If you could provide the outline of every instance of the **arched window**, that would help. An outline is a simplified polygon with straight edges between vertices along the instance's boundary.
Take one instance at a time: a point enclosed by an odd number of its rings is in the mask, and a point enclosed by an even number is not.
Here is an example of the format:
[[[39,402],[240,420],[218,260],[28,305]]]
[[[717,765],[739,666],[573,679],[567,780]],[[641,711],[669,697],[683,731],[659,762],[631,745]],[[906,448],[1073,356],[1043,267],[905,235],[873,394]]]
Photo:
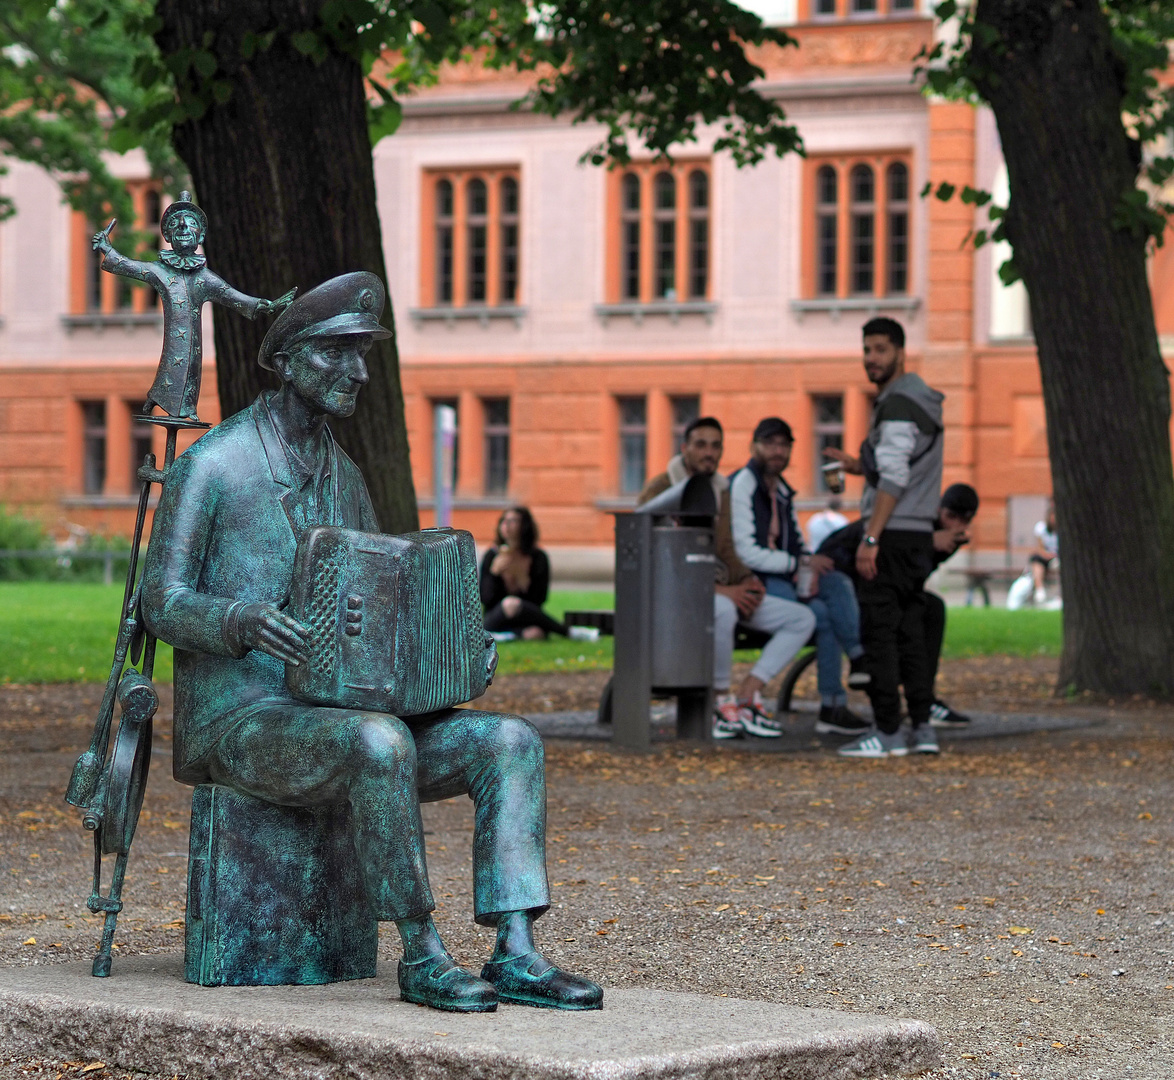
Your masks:
[[[909,195],[909,179],[907,165],[897,162],[889,165],[886,175],[888,228],[887,290],[890,295],[899,295],[908,293]]]
[[[519,268],[519,182],[512,177],[504,177],[500,185],[500,289],[499,302],[503,304],[515,304],[518,294]]]
[[[819,168],[816,175],[816,233],[817,241],[816,264],[816,290],[819,295],[835,296],[837,289],[838,209],[838,177],[835,169],[828,164]]]
[[[698,169],[690,173],[688,182],[689,192],[689,228],[688,251],[689,299],[706,299],[708,290],[709,244],[709,177],[705,171]]]
[[[875,237],[875,182],[873,170],[869,166],[861,164],[853,168],[850,175],[850,213],[851,257],[850,270],[851,292],[859,294],[870,294],[874,291]]]
[[[437,183],[435,191],[436,265],[435,299],[437,304],[451,304],[453,300],[454,278],[454,226],[453,211],[454,207],[453,186],[450,180],[442,179]]]
[[[677,209],[676,180],[669,171],[661,171],[654,177],[654,211],[653,215],[654,237],[654,299],[677,299],[676,278],[676,223]]]
[[[484,180],[476,178],[469,181],[467,187],[467,298],[469,303],[485,303],[487,298],[488,274],[488,191]]]
[[[621,216],[621,293],[624,300],[640,300],[640,282],[641,184],[639,176],[632,171],[624,175],[621,186],[622,209]]]

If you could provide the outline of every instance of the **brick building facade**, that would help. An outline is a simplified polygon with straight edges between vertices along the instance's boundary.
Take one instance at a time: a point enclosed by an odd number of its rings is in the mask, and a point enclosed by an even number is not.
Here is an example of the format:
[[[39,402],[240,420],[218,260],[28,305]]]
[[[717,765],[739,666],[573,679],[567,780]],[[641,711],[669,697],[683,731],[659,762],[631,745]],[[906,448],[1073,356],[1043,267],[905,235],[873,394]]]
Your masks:
[[[718,415],[727,429],[725,468],[742,464],[755,421],[775,413],[790,421],[797,439],[789,477],[807,510],[823,505],[818,468],[821,445],[856,446],[865,433],[871,396],[859,362],[859,326],[872,314],[890,314],[906,324],[912,365],[946,394],[946,480],[972,482],[984,500],[974,548],[992,558],[1006,546],[1008,501],[1050,491],[1045,422],[1025,294],[997,282],[1001,251],[964,245],[977,220],[971,207],[919,196],[928,181],[1007,191],[995,126],[988,111],[926,99],[910,80],[912,58],[935,34],[920,0],[761,0],[753,5],[798,37],[800,49],[759,51],[766,93],[782,100],[808,151],[739,171],[728,157],[707,152],[707,132],[668,166],[635,152],[632,167],[610,171],[579,163],[601,132],[510,109],[527,85],[516,77],[463,65],[405,103],[402,128],[373,151],[383,234],[402,368],[414,477],[425,524],[432,520],[432,415],[436,403],[453,404],[458,418],[454,521],[487,542],[501,509],[518,501],[532,507],[556,563],[606,565],[613,510],[628,505],[646,477],[664,468],[682,424],[698,413]],[[151,433],[133,430],[130,411],[149,387],[157,358],[160,322],[147,294],[95,273],[88,242],[91,226],[63,206],[55,182],[35,167],[15,163],[0,183],[20,212],[0,227],[0,501],[63,522],[128,534],[133,514],[131,467]],[[132,187],[143,224],[158,220],[159,196],[139,155],[115,162]],[[1160,253],[1153,274],[1160,332],[1174,334],[1174,260]],[[217,420],[214,373],[208,361],[200,416]]]

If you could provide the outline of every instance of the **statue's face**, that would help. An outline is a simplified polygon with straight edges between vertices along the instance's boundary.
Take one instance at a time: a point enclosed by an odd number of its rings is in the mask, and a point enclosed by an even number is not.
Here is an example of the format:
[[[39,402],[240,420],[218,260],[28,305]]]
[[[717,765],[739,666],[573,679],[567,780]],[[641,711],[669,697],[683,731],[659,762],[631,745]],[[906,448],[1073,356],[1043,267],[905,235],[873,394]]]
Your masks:
[[[364,358],[374,341],[370,335],[340,335],[342,336],[311,338],[292,354],[279,354],[275,357],[278,372],[291,389],[316,412],[338,417],[350,416],[355,410],[358,392],[369,380]]]
[[[203,239],[203,235],[197,215],[182,210],[169,219],[165,237],[171,245],[172,249],[181,254],[193,254]]]

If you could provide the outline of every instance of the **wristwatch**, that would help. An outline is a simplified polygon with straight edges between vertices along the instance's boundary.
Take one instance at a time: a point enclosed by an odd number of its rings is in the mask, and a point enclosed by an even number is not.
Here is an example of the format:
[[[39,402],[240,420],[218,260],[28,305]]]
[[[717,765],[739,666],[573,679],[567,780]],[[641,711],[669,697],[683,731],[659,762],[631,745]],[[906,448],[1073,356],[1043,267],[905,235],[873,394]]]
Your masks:
[[[878,544],[878,540],[875,536],[869,535],[865,535],[862,540],[863,544],[869,547],[876,547]]]

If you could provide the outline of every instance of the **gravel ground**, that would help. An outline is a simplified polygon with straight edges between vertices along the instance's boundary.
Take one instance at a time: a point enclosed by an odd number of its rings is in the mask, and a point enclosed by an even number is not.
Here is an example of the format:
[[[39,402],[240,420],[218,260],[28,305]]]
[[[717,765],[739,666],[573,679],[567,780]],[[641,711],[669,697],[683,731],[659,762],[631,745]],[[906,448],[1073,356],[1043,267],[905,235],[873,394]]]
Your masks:
[[[957,745],[941,758],[855,763],[820,753],[765,755],[671,745],[637,756],[572,742],[548,745],[549,859],[555,906],[539,925],[540,941],[557,961],[613,987],[654,987],[911,1017],[935,1023],[945,1042],[944,1065],[931,1078],[1021,1077],[1048,1080],[1169,1076],[1174,974],[1170,804],[1174,789],[1174,710],[1145,706],[1068,705],[1104,721],[1094,728]],[[92,846],[61,794],[77,753],[85,744],[101,687],[0,688],[0,964],[54,963],[92,956],[99,922],[85,910]],[[166,715],[128,878],[115,962],[120,954],[181,949],[189,790],[170,780]],[[490,933],[472,925],[469,893],[471,806],[465,799],[424,808],[440,930],[457,958],[477,966],[492,947]],[[943,671],[958,705],[1040,710],[1053,661],[974,665]],[[596,672],[546,683],[536,676],[505,678],[494,691],[495,702],[574,708],[598,693]],[[73,1077],[92,1064],[8,1060],[0,1047],[0,1077]],[[394,929],[381,940],[385,958],[397,956]],[[92,1068],[88,1076],[126,1077],[120,1070]]]

